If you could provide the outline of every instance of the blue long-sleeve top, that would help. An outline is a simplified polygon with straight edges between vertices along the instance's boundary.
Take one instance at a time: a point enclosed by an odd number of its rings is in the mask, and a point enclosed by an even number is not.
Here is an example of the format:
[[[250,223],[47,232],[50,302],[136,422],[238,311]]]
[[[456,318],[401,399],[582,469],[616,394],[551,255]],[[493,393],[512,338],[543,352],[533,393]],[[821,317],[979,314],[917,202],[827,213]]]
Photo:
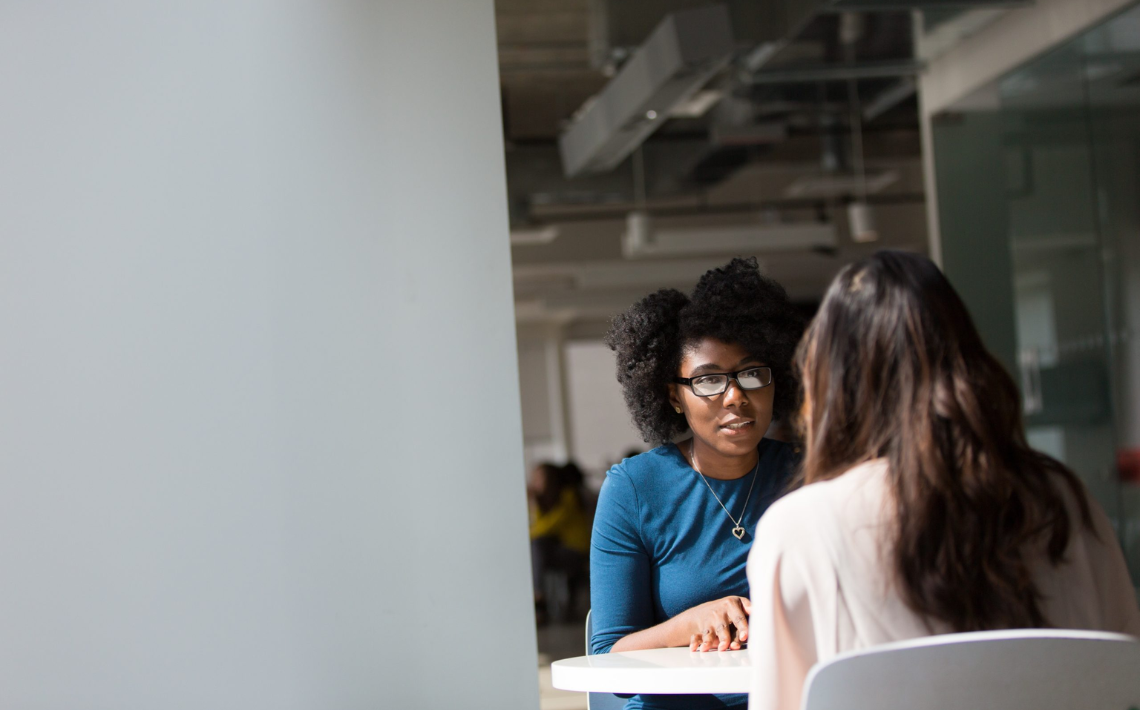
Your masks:
[[[757,478],[741,525],[747,530],[740,541],[731,532],[734,525],[696,471],[690,467],[676,445],[668,444],[628,459],[610,469],[600,491],[591,544],[590,575],[592,617],[591,653],[606,653],[620,638],[660,623],[699,604],[732,595],[749,596],[745,566],[756,526],[765,509],[784,491],[798,459],[792,446],[765,438],[760,442]],[[626,710],[696,710],[747,707],[747,695],[632,695]],[[705,479],[734,517],[740,515],[752,481],[752,474],[733,480]]]

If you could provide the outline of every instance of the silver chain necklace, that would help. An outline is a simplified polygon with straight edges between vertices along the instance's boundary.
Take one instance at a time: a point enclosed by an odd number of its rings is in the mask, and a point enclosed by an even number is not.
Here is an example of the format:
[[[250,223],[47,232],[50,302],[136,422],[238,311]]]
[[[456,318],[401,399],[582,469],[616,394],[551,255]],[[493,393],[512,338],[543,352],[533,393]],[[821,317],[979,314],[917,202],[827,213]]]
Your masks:
[[[692,468],[700,477],[731,521],[735,524],[732,533],[737,539],[743,541],[743,536],[746,531],[742,525],[756,480],[759,464],[759,456],[753,471],[753,479],[740,514],[739,519],[735,519],[728,510],[712,488],[703,473],[699,470],[695,454],[695,439],[690,439],[690,457],[693,464]]]

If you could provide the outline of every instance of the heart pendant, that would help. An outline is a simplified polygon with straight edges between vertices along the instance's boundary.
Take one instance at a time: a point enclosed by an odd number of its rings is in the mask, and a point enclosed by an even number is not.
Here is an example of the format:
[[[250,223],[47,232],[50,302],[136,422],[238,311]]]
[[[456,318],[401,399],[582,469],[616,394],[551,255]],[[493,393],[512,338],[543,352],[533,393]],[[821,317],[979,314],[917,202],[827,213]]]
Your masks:
[[[738,525],[732,529],[732,533],[738,540],[742,540],[743,536],[745,533],[745,529],[741,526]]]

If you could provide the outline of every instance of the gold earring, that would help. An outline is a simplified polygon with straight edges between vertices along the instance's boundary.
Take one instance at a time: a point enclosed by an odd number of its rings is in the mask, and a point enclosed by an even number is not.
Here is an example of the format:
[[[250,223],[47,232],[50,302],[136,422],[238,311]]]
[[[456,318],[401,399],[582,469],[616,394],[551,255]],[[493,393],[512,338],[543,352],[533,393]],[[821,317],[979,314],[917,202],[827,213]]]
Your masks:
[[[683,410],[679,407],[674,406],[675,410],[677,413],[681,413],[682,411]]]

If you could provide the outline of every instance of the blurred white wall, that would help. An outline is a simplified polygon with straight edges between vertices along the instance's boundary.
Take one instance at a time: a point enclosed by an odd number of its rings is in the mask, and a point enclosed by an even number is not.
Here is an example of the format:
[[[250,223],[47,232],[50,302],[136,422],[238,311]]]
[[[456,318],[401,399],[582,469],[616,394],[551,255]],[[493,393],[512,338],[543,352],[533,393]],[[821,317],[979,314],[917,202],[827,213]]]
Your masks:
[[[528,469],[543,461],[561,464],[572,459],[583,468],[589,486],[599,488],[607,470],[631,449],[646,450],[651,447],[644,443],[633,425],[616,378],[614,354],[598,339],[567,339],[565,329],[555,324],[526,324],[518,328],[518,343],[525,460]]]
[[[634,426],[623,398],[621,387],[616,378],[615,354],[600,341],[571,341],[566,344],[566,366],[568,398],[575,455],[580,465],[594,472],[603,472],[623,458],[623,454],[632,449],[647,451],[651,446],[643,441]]]
[[[105,1],[0,5],[0,196],[0,707],[49,709],[536,708],[535,643],[528,576],[519,407],[492,0]]]
[[[525,468],[528,470],[540,462],[549,461],[560,464],[568,459],[571,448],[568,405],[565,388],[564,343],[562,328],[556,324],[533,324],[518,327],[518,351]]]

